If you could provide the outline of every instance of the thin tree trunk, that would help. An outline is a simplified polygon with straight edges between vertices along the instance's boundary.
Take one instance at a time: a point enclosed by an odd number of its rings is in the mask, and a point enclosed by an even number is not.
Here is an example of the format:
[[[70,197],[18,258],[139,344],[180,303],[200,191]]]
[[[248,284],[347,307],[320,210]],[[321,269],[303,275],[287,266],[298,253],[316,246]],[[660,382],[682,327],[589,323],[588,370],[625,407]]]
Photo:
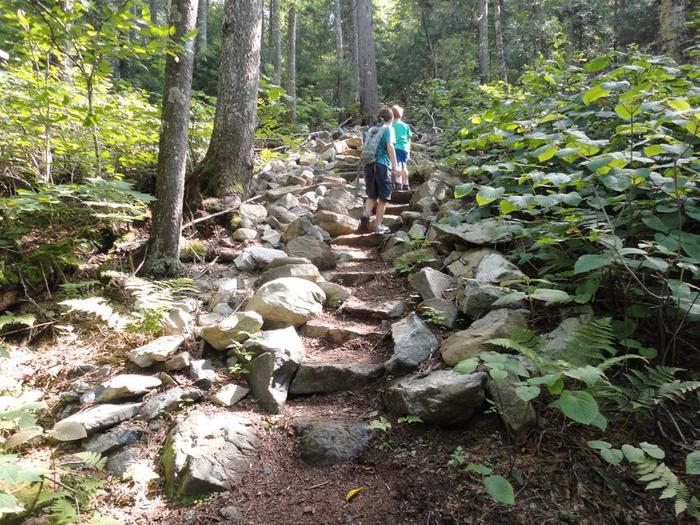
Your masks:
[[[265,17],[265,1],[261,0],[261,25],[260,48],[260,55],[261,57],[260,62],[260,66],[261,76],[264,72],[265,61],[264,57],[268,57],[270,55],[265,53],[265,32],[266,28]]]
[[[437,63],[428,25],[429,14],[431,7],[429,0],[423,0],[420,2],[421,16],[421,24],[426,41],[426,45],[431,64],[432,72],[432,78],[437,78],[438,74],[437,67]]]
[[[350,58],[353,75],[353,80],[349,99],[356,103],[359,99],[359,93],[358,89],[359,85],[359,60],[358,41],[357,8],[357,0],[350,0],[350,17],[351,29]]]
[[[225,0],[221,50],[221,62],[219,70],[218,96],[211,141],[206,156],[195,177],[188,183],[189,201],[196,203],[196,185],[202,186],[205,194],[222,197],[236,195],[243,196],[247,194],[252,177],[254,154],[253,148],[255,136],[260,55],[261,11],[260,0]]]
[[[376,66],[375,46],[372,23],[372,0],[357,0],[357,12],[358,42],[360,107],[363,123],[368,124],[375,121],[378,115],[379,107]]]
[[[156,185],[156,202],[150,234],[144,271],[149,274],[161,276],[178,274],[180,268],[179,255],[179,245],[182,217],[182,202],[184,190],[192,74],[194,58],[191,46],[180,46],[177,56],[167,55],[166,63],[162,107],[161,130]],[[171,38],[172,42],[178,44],[194,29],[197,18],[197,0],[172,0],[170,15],[170,24],[176,28]]]
[[[480,0],[479,25],[479,60],[480,80],[481,84],[486,84],[489,80],[489,49],[488,26],[488,0]]]
[[[335,97],[334,97],[338,104],[342,104],[343,92],[342,85],[344,58],[344,53],[343,38],[341,18],[341,0],[334,0],[334,23],[336,42],[337,68],[336,91]]]
[[[206,55],[208,43],[208,37],[207,33],[208,27],[208,22],[209,0],[199,0],[197,20],[197,27],[198,31],[195,42],[196,60],[199,63],[206,63],[207,59]]]
[[[503,36],[501,24],[501,0],[493,0],[494,6],[494,27],[496,39],[496,45],[498,57],[500,77],[504,82],[508,82],[507,69],[505,58]]]
[[[662,52],[672,57],[677,60],[681,60],[682,48],[682,32],[685,21],[685,0],[661,0],[659,7],[659,17],[661,48]]]
[[[157,0],[149,0],[150,18],[151,23],[156,24],[158,23],[158,20],[159,8]]]
[[[286,90],[289,97],[289,118],[290,122],[296,122],[297,117],[296,110],[296,7],[293,2],[288,13],[287,40],[287,69]]]
[[[273,83],[276,85],[281,85],[281,43],[280,20],[280,0],[270,0],[270,49],[271,57],[270,61],[273,66]]]

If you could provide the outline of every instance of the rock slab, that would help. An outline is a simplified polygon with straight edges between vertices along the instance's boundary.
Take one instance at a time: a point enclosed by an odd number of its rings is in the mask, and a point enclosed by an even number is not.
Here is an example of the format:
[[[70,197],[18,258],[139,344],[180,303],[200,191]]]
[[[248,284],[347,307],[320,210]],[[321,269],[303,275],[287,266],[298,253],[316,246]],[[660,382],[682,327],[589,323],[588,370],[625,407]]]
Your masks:
[[[451,370],[437,370],[427,374],[413,374],[400,379],[393,383],[385,393],[384,401],[387,408],[392,412],[400,416],[409,415],[419,416],[423,422],[449,426],[461,424],[469,420],[477,409],[483,404],[485,397],[484,390],[487,378],[486,374],[482,372],[471,374],[461,374]]]
[[[326,298],[325,293],[314,283],[307,280],[291,277],[272,280],[258,289],[247,305],[247,309],[259,313],[270,327],[276,327],[299,326],[322,313],[323,305]]]
[[[143,368],[149,367],[158,362],[164,362],[174,355],[178,349],[184,342],[184,337],[177,335],[170,335],[161,337],[145,345],[132,350],[128,353],[128,359],[137,365]]]
[[[251,421],[246,417],[239,414],[224,412],[207,414],[196,409],[171,429],[163,448],[162,462],[164,471],[166,493],[171,497],[197,496],[224,490],[231,490],[236,483],[240,481],[257,457],[260,441],[253,430]]]
[[[327,363],[305,363],[300,365],[290,385],[289,394],[296,394],[327,393],[353,389],[370,383],[381,377],[384,371],[384,366],[380,364],[349,364]]]
[[[425,324],[416,313],[411,313],[405,318],[393,324],[391,330],[394,343],[394,354],[385,364],[387,371],[394,375],[398,375],[408,373],[416,369],[420,364],[431,356],[439,348],[439,340]]]
[[[333,420],[297,418],[293,423],[295,430],[302,440],[302,460],[311,465],[331,465],[351,460],[358,456],[367,445],[373,433],[364,422],[355,420]]]

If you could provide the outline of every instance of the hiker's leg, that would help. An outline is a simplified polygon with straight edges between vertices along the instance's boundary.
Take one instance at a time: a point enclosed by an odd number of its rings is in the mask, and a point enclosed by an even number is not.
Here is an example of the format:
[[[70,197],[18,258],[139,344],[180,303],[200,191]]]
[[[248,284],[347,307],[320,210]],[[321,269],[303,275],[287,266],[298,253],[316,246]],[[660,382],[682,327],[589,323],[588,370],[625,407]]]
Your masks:
[[[372,198],[367,198],[365,204],[365,213],[369,216],[371,216],[377,202],[377,200]]]
[[[376,215],[375,226],[382,224],[387,203],[387,202],[378,198],[376,206]]]

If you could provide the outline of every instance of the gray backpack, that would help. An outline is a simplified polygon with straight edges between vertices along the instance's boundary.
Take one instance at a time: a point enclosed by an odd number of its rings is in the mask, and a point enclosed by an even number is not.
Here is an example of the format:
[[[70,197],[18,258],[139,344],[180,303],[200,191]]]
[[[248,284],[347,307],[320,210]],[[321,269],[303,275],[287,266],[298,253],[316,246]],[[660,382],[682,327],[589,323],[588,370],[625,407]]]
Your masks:
[[[384,135],[384,126],[381,125],[372,127],[366,132],[360,158],[361,165],[365,165],[373,163],[376,161],[378,147]]]

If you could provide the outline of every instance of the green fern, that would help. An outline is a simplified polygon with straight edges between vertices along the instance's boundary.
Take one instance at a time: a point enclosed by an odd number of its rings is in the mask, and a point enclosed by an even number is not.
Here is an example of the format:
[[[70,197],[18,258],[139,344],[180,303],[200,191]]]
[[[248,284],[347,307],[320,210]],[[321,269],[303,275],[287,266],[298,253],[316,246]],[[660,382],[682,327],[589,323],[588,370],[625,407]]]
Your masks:
[[[616,355],[617,351],[615,345],[617,338],[612,327],[612,322],[610,318],[599,318],[591,321],[581,326],[575,330],[572,342],[568,344],[562,353],[561,358],[569,362],[578,366],[590,364],[596,364],[604,360],[608,357]]]
[[[107,458],[102,456],[98,453],[87,451],[76,453],[75,456],[81,460],[84,464],[86,468],[91,468],[100,471],[106,466]]]

